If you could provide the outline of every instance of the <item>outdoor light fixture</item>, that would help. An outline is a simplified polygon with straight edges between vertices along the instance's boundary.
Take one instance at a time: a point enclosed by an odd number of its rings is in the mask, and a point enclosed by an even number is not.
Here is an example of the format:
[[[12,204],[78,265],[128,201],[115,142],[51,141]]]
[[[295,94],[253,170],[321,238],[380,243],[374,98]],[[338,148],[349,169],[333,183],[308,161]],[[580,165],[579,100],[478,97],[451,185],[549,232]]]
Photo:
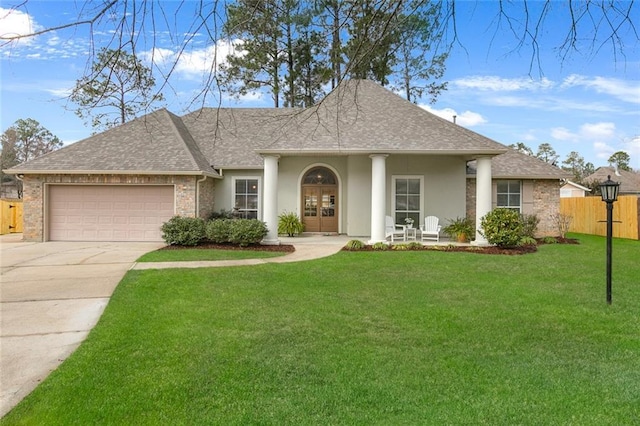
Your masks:
[[[605,181],[600,184],[600,188],[602,200],[607,204],[607,232],[606,253],[607,257],[606,264],[606,283],[607,303],[612,304],[611,264],[612,244],[613,203],[618,200],[617,199],[620,184],[611,180],[611,176],[609,174],[607,181]]]

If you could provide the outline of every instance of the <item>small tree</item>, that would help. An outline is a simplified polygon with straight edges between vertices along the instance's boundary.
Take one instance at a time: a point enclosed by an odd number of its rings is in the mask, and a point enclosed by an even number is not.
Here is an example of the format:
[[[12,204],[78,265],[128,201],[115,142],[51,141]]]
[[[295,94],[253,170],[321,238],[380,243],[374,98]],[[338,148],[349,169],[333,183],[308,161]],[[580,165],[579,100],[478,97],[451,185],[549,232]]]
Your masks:
[[[77,81],[70,98],[78,107],[75,112],[79,117],[89,124],[96,130],[104,130],[126,122],[134,117],[141,111],[148,109],[153,102],[165,100],[161,93],[153,93],[155,82],[150,69],[144,66],[136,56],[123,50],[115,50],[102,48],[99,52],[89,75],[84,77]]]
[[[573,217],[569,215],[561,213],[557,213],[552,216],[552,219],[559,233],[559,236],[564,239],[566,234],[569,230]]]
[[[4,170],[33,159],[42,155],[60,148],[63,144],[61,140],[44,127],[36,120],[29,118],[27,119],[19,119],[0,136],[2,147],[0,169]],[[22,183],[13,176],[0,172],[0,182],[9,182],[16,181],[18,194],[18,198],[22,198]]]

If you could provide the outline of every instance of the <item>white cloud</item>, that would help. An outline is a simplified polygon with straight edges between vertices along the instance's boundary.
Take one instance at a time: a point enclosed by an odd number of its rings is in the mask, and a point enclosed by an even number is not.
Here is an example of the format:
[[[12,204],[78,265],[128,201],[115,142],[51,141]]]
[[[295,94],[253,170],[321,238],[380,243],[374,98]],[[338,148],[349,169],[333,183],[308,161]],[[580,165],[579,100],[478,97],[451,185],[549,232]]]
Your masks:
[[[604,142],[597,141],[593,143],[593,147],[597,158],[604,160],[606,162],[609,158],[616,150],[610,145]]]
[[[214,70],[219,68],[220,65],[226,62],[229,55],[240,55],[242,42],[241,40],[228,41],[220,40],[214,45],[199,49],[195,49],[188,51],[178,52],[164,48],[157,48],[140,54],[141,59],[149,63],[153,62],[157,66],[164,68],[175,66],[173,71],[189,78],[200,78]]]
[[[454,80],[450,84],[458,88],[465,89],[475,89],[485,91],[518,91],[525,90],[529,91],[552,88],[555,84],[546,78],[540,80],[536,80],[529,78],[504,78],[496,76],[470,76],[468,77]]]
[[[614,137],[616,133],[616,127],[614,123],[608,122],[602,122],[598,123],[586,123],[581,126],[580,130],[580,134],[585,137],[588,137],[594,139],[606,139]]]
[[[41,29],[41,28],[30,15],[19,10],[15,9],[0,8],[0,38],[9,38],[18,36],[31,34]],[[14,42],[21,44],[30,44],[34,41],[32,37],[27,37],[29,38],[18,39]]]
[[[640,85],[636,82],[598,76],[594,77],[589,77],[576,74],[572,74],[563,81],[561,87],[565,88],[578,86],[593,89],[598,93],[609,95],[617,98],[623,101],[638,104],[640,104]]]
[[[461,113],[457,113],[454,109],[450,108],[439,109],[435,109],[428,105],[423,104],[419,104],[420,107],[440,117],[453,122],[453,117],[456,116],[456,123],[462,126],[467,127],[471,127],[482,124],[486,123],[487,121],[481,114],[469,111],[465,111]]]
[[[575,141],[579,139],[579,135],[563,127],[551,128],[551,135],[553,139],[564,141]]]

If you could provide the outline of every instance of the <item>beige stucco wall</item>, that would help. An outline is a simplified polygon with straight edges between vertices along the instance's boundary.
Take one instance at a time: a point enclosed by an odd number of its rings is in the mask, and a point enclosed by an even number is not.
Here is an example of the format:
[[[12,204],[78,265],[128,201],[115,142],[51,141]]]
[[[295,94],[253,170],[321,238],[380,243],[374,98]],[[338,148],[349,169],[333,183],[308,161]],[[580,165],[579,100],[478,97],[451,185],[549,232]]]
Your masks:
[[[51,184],[98,184],[121,185],[173,185],[175,189],[175,215],[193,217],[196,213],[196,180],[202,176],[133,175],[25,175],[23,179],[24,185],[24,224],[23,239],[27,241],[44,241],[46,237],[46,216],[47,186]],[[200,206],[200,211],[206,210],[206,199],[213,199],[213,194],[205,195],[207,188],[212,189],[214,185],[206,183],[201,189],[200,194],[201,203],[205,204]]]
[[[286,211],[301,214],[301,179],[310,168],[317,166],[327,167],[335,173],[339,182],[338,202],[339,206],[339,232],[351,236],[358,237],[369,236],[371,232],[371,159],[368,155],[316,157],[283,157],[279,158],[278,181],[278,214]],[[424,215],[435,215],[441,218],[464,216],[466,201],[465,195],[466,163],[461,157],[444,156],[389,155],[386,161],[386,213],[391,214],[393,202],[392,197],[393,176],[424,176],[424,185],[423,208]],[[262,170],[223,170],[224,180],[216,182],[215,211],[233,208],[233,178],[257,177],[262,181]],[[261,211],[264,200],[260,199]]]
[[[560,184],[558,180],[542,180],[522,180],[522,212],[525,214],[535,214],[540,220],[537,231],[537,236],[555,236],[559,233],[555,228],[553,217],[559,212],[560,202]],[[474,218],[476,205],[475,200],[475,192],[476,188],[475,179],[471,178],[467,179],[466,202],[466,211],[467,217]],[[496,179],[492,184],[492,208],[496,207],[496,194],[497,190]]]

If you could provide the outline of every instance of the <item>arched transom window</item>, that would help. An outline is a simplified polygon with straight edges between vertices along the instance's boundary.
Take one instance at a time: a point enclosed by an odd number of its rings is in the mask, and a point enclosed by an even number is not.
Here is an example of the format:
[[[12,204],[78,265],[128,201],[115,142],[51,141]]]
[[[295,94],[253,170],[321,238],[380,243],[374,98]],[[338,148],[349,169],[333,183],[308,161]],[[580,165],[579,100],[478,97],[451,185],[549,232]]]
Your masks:
[[[322,167],[314,167],[307,172],[302,182],[305,185],[337,185],[337,180],[335,176],[329,169]]]

